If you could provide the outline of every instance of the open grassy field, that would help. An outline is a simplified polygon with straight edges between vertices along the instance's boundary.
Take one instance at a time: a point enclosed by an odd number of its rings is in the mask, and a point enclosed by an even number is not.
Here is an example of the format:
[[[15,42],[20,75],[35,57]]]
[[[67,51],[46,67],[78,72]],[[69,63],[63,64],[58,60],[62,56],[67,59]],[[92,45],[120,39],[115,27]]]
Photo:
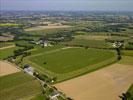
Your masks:
[[[14,45],[14,43],[12,42],[0,42],[0,48],[1,48]]]
[[[129,92],[131,96],[130,99],[127,100],[132,100],[133,98],[133,83],[128,90],[127,92]]]
[[[70,27],[68,28],[59,28],[45,29],[39,30],[29,31],[25,32],[28,34],[35,35],[42,35],[49,34],[53,34],[66,31],[71,31],[75,29],[74,27]]]
[[[0,96],[1,100],[17,100],[21,99],[23,100],[23,98],[28,98],[29,96],[33,96],[41,93],[41,87],[39,82],[32,77],[27,74],[23,72],[17,72],[19,73],[15,73],[10,75],[0,77]]]
[[[17,68],[16,67],[16,66],[9,63],[5,61],[0,61],[0,76],[2,76],[14,73],[19,72],[21,71]]]
[[[20,24],[8,23],[0,23],[0,27],[18,27],[19,25]]]
[[[111,36],[108,34],[107,33],[102,35],[103,34],[98,33],[100,34],[91,33],[89,33],[85,35],[77,35],[76,34],[75,39],[79,39],[92,40],[102,40],[109,39],[113,40],[111,39],[116,40],[125,40],[130,39],[130,37],[122,36]],[[81,31],[81,33],[82,33],[82,32]]]
[[[61,48],[63,49],[54,50],[38,54],[33,55],[25,59],[25,63],[29,63],[30,64],[40,71],[44,73],[46,73],[53,76],[57,76],[58,77],[58,81],[60,81],[68,79],[82,74],[87,72],[91,72],[92,71],[103,67],[108,64],[113,62],[114,60],[115,62],[115,53],[111,51],[102,50],[94,49],[75,48]]]
[[[13,55],[13,51],[19,49],[21,47],[10,47],[12,48],[1,49],[0,52],[0,59],[3,59],[8,57],[9,56]]]
[[[75,38],[78,39],[93,40],[104,40],[109,38],[109,36],[105,35],[106,36],[102,35],[76,35]]]
[[[122,50],[122,55],[127,56],[132,56],[133,58],[133,50]]]
[[[118,63],[122,64],[133,65],[133,57],[129,56],[122,56],[122,61],[121,59]]]
[[[107,67],[96,71],[85,75],[80,77],[75,78],[61,83],[56,84],[55,86],[60,90],[66,94],[68,96],[69,96],[75,100],[122,100],[118,97],[123,93],[126,92],[129,87],[133,82],[133,66],[129,65],[119,64],[114,64],[112,65]]]

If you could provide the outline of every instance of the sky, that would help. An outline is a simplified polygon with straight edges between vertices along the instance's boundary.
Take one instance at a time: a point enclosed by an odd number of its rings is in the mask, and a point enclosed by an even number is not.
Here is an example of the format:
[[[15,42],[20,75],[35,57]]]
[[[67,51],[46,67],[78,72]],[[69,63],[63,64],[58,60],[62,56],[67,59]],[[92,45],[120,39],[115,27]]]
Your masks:
[[[84,11],[89,10],[89,11],[98,10],[96,11],[100,10],[109,11],[107,10],[118,11],[133,11],[133,0],[0,0],[0,8],[3,10],[86,10]]]

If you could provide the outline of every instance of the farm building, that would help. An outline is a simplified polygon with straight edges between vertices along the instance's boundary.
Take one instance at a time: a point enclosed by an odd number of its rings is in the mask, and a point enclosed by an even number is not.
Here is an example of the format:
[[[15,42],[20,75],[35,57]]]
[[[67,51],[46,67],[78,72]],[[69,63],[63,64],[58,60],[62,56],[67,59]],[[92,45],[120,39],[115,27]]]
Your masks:
[[[24,71],[29,74],[32,75],[33,75],[34,71],[35,73],[34,68],[33,69],[30,65],[26,64],[25,66],[24,64]]]
[[[49,95],[50,99],[51,100],[58,100],[58,98],[57,97],[61,94],[59,92],[55,91],[53,92]]]

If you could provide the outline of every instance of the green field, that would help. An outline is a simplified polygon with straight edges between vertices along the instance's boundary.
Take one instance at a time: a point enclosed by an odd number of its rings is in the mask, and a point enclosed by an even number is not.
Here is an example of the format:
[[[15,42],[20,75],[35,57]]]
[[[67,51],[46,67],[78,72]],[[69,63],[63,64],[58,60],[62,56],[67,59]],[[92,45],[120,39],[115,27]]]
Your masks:
[[[13,55],[13,51],[19,49],[21,47],[11,47],[13,48],[9,48],[1,50],[0,51],[0,59],[3,59],[9,57],[7,56],[12,56]]]
[[[76,46],[86,46],[94,48],[110,48],[113,46],[111,44],[107,43],[103,40],[91,40],[79,39],[75,39],[69,42],[65,42],[61,44]]]
[[[122,55],[127,56],[132,56],[133,58],[133,50],[122,50]]]
[[[15,44],[12,42],[0,42],[0,48],[13,45]]]
[[[21,26],[19,24],[7,23],[0,23],[0,27],[16,27]]]
[[[113,63],[111,62],[115,61],[115,53],[111,51],[102,50],[94,49],[75,48],[74,48],[66,48],[68,49],[63,49],[50,51],[34,55],[25,59],[25,62],[30,64],[35,67],[35,68],[43,73],[58,77],[58,81],[66,80],[67,79],[78,76],[79,75],[83,74],[87,72],[91,72],[92,71],[103,67],[108,64]]]
[[[40,84],[37,80],[33,79],[34,78],[30,76],[25,73],[21,72],[17,73],[1,77],[0,78],[0,96],[1,100],[16,100],[22,98],[20,99],[27,98],[30,96],[33,96],[41,93],[41,88]],[[7,95],[8,93],[8,97]]]
[[[121,64],[133,65],[133,50],[122,50],[122,56],[123,54],[122,58],[123,59],[118,62]]]
[[[127,92],[131,94],[129,95],[128,93],[128,97],[130,97],[126,100],[133,100],[133,83],[128,90]]]

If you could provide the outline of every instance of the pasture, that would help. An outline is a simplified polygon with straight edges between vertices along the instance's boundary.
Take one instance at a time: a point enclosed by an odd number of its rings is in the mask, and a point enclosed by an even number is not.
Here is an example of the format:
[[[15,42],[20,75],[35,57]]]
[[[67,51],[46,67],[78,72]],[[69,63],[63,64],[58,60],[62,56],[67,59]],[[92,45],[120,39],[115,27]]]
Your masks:
[[[0,76],[2,76],[14,73],[19,72],[20,72],[20,70],[16,68],[16,66],[9,63],[5,61],[0,61]]]
[[[79,39],[92,40],[104,40],[109,38],[109,36],[105,35],[77,35],[76,34],[75,39]]]
[[[94,40],[80,39],[75,39],[69,42],[63,42],[62,44],[66,45],[75,46],[85,46],[93,48],[112,48],[112,45],[111,44],[106,42],[103,40]]]
[[[0,42],[0,49],[4,47],[11,46],[15,44],[12,42]]]
[[[131,96],[129,100],[132,100],[133,98],[133,83],[128,90],[127,92],[130,93]]]
[[[35,68],[43,73],[48,74],[53,76],[57,76],[58,81],[61,81],[75,77],[85,73],[90,72],[103,67],[106,65],[111,63],[115,61],[115,52],[111,51],[102,50],[94,49],[74,48],[70,47],[71,48],[62,48],[57,50],[53,50],[46,52],[38,54],[33,55],[25,59],[25,63],[28,63],[35,67]]]
[[[66,94],[68,96],[69,96],[75,100],[122,100],[118,97],[124,92],[126,92],[129,87],[133,82],[133,66],[129,65],[118,64],[114,64],[112,65],[107,67],[96,71],[85,75],[80,77],[75,78],[61,83],[56,84],[55,86],[60,90]]]
[[[16,27],[21,26],[19,24],[7,23],[0,23],[0,27]]]
[[[13,51],[19,49],[21,47],[15,47],[17,46],[9,48],[1,49],[0,50],[0,59],[3,59],[9,57],[7,56],[12,56],[13,55]]]
[[[13,74],[0,77],[0,98],[3,100],[17,100],[26,98],[40,94],[41,94],[41,87],[39,82],[32,77],[27,74],[23,72],[17,72],[19,73],[15,73]],[[8,93],[8,97],[7,95]]]

